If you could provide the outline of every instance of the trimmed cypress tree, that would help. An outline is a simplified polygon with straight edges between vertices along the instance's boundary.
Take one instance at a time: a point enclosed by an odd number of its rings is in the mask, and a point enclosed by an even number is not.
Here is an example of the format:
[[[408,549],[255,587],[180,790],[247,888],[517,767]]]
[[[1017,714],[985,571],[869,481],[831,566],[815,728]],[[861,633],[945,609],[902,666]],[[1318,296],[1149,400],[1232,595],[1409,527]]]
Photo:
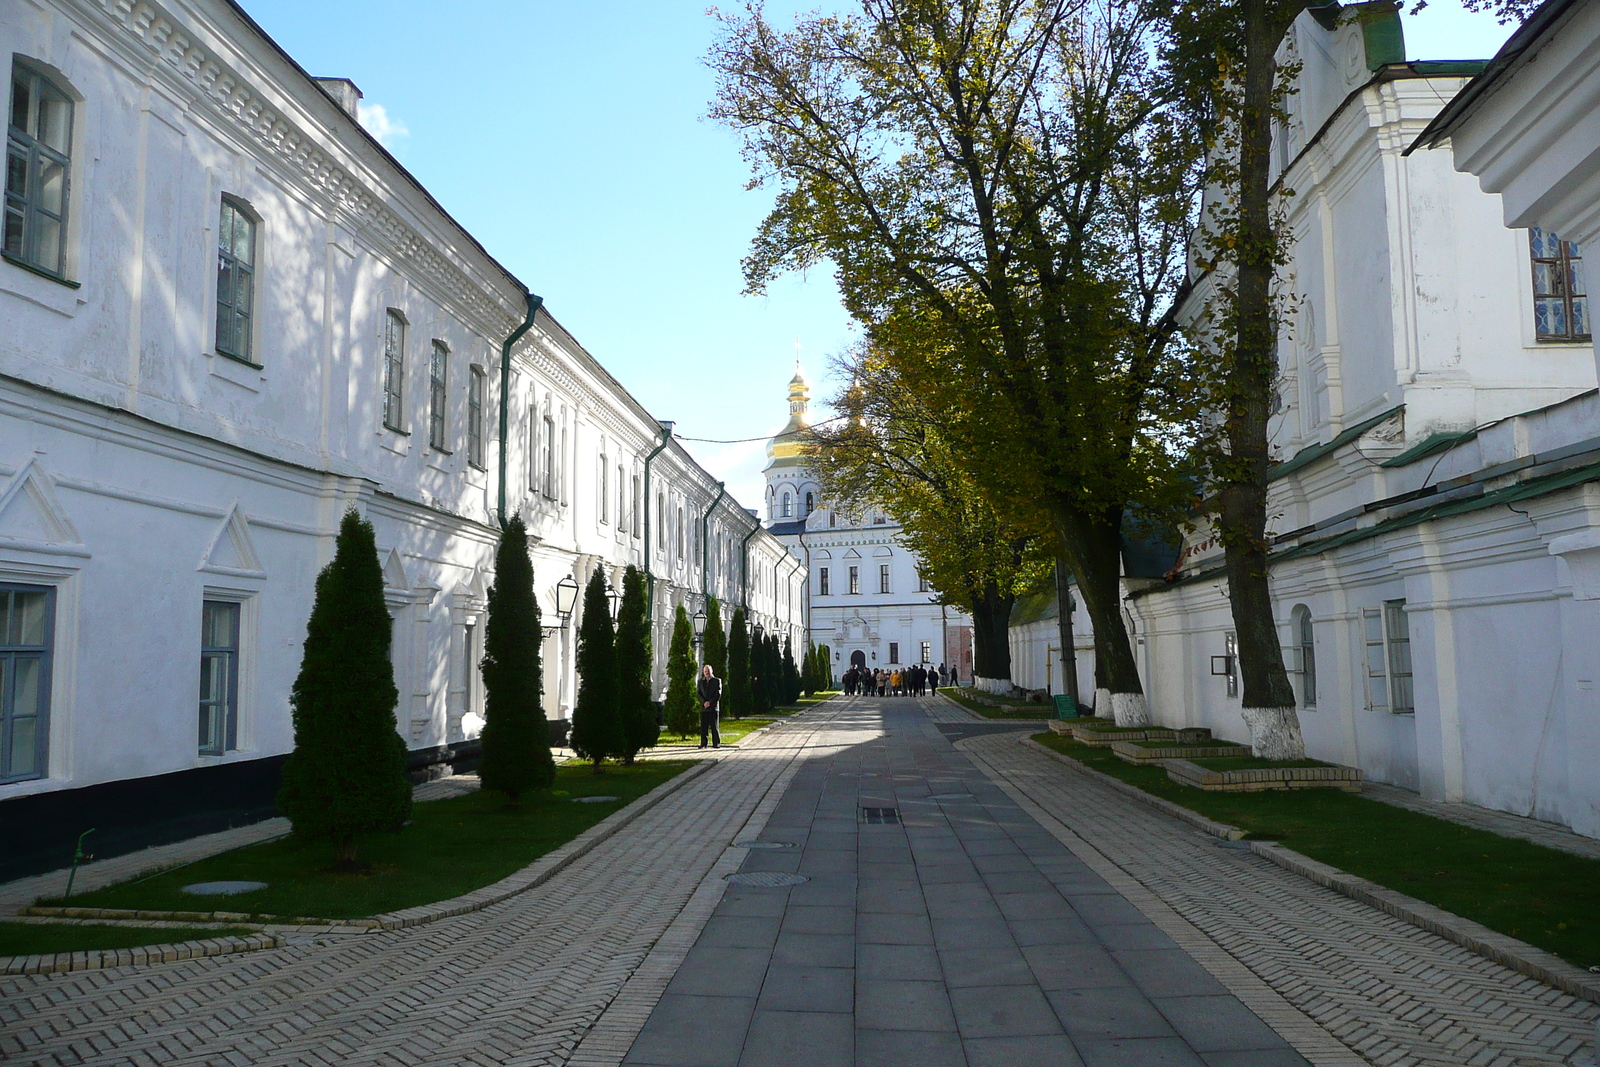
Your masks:
[[[665,711],[666,726],[683,738],[698,732],[700,707],[696,694],[696,667],[692,646],[692,627],[685,607],[680,604],[676,610],[673,632],[669,650],[668,671],[668,686]]]
[[[616,636],[616,654],[619,710],[622,719],[625,743],[623,751],[624,762],[631,764],[639,751],[655,746],[658,736],[655,706],[651,696],[652,646],[643,575],[635,566],[629,565],[625,571],[621,604],[619,609]]]
[[[579,684],[572,717],[571,742],[574,751],[582,758],[592,760],[596,774],[600,773],[602,760],[625,754],[626,740],[618,703],[618,686],[614,636],[605,580],[600,568],[596,568],[585,590],[576,661]]]
[[[817,666],[817,648],[813,645],[809,645],[804,655],[800,671],[802,692],[807,696],[812,696],[816,692]]]
[[[750,697],[748,706],[752,714],[761,714],[771,708],[770,696],[766,682],[767,666],[767,638],[765,634],[757,635],[752,630],[748,682]]]
[[[406,776],[407,748],[397,731],[395,712],[398,696],[390,658],[391,622],[383,595],[383,579],[372,526],[352,508],[343,516],[333,560],[319,573],[300,669],[290,694],[296,745],[283,768],[277,806],[291,821],[297,834],[333,842],[336,870],[356,870],[356,839],[359,834],[399,828],[411,813],[412,787]]]
[[[724,705],[732,718],[742,718],[751,711],[750,676],[750,639],[743,607],[736,607],[731,620],[727,651],[727,672],[724,678]]]
[[[767,710],[774,710],[784,704],[783,696],[784,688],[782,655],[776,633],[769,633],[764,638],[765,650],[763,680],[766,691]]]
[[[716,598],[708,598],[706,610],[707,619],[702,648],[702,662],[711,666],[714,674],[726,684],[727,672],[727,636],[723,625],[720,606]]]
[[[783,644],[782,681],[783,689],[781,702],[785,705],[792,705],[798,701],[802,688],[800,675],[793,654],[791,637],[786,637]]]
[[[521,516],[514,516],[504,530],[496,554],[494,583],[489,590],[482,670],[485,693],[485,723],[482,734],[482,757],[479,773],[483,788],[504,793],[513,804],[524,793],[550,786],[556,773],[549,745],[548,725],[542,705],[541,624],[525,527]]]

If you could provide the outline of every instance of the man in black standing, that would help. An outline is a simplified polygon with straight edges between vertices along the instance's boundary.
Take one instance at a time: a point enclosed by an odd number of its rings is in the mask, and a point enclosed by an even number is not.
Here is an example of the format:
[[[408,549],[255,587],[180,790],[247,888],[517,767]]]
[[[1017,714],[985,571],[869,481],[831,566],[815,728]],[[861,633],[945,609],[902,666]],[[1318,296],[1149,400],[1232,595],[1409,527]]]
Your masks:
[[[721,680],[715,676],[711,664],[705,664],[702,669],[702,674],[697,683],[697,694],[702,704],[700,746],[701,750],[706,747],[708,733],[712,741],[712,748],[720,748],[719,709],[722,684]]]

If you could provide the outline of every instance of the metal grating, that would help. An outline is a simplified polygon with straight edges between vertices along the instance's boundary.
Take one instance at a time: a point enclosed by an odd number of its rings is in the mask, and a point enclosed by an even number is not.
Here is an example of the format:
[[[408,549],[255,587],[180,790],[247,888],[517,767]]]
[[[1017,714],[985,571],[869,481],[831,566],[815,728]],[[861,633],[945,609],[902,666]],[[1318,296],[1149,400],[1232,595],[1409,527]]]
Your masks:
[[[810,881],[807,876],[789,873],[772,871],[752,871],[735,873],[725,876],[728,883],[743,886],[766,887],[786,887],[800,885]]]
[[[870,824],[900,824],[900,819],[898,808],[894,807],[860,807],[862,822]]]
[[[780,850],[796,848],[795,844],[791,842],[755,840],[736,841],[732,847],[756,850]]]

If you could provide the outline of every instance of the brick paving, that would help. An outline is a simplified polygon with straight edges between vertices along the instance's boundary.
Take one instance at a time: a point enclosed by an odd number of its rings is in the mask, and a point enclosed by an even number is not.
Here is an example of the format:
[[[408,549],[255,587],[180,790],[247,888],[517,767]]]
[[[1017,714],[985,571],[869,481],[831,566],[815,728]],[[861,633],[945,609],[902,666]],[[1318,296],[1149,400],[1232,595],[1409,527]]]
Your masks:
[[[959,1065],[1150,1065],[1287,1067],[1309,1062],[1252,1009],[948,744],[948,732],[1016,730],[1015,724],[932,723],[915,701],[853,700],[829,735],[847,742],[837,753],[809,759],[797,773],[761,835],[768,844],[795,846],[751,851],[739,873],[800,876],[803,885],[730,887],[656,1006],[624,1063],[637,1066],[754,1067],[767,1064],[945,1067]],[[1359,1065],[1357,1056],[1318,1061]],[[899,818],[880,822],[881,809],[894,809]]]
[[[721,879],[714,872],[770,792],[781,790],[798,756],[833,713],[827,706],[758,745],[727,754],[717,768],[674,793],[544,885],[476,913],[403,930],[352,935],[306,932],[284,948],[210,959],[54,975],[0,978],[0,1061],[45,1064],[376,1064],[381,1063],[564,1064],[611,1006],[648,996],[649,966],[670,973],[692,935],[673,925]]]
[[[1371,1062],[1387,1067],[1585,1063],[1591,1054],[1597,1008],[1473,953],[1455,944],[1281,869],[1238,845],[1202,833],[1018,742],[1016,736],[985,736],[960,742],[960,747],[1082,859],[1107,876],[1141,911],[1166,917],[1165,927],[1219,978],[1231,968],[1241,981],[1252,981]]]

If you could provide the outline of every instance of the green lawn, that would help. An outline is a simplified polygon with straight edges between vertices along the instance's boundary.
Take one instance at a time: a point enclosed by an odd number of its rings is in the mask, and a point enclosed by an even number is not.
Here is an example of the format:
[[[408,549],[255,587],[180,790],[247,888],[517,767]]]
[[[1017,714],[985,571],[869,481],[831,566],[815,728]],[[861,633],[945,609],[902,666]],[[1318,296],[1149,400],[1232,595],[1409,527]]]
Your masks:
[[[1211,794],[1169,781],[1163,768],[1126,765],[1107,750],[1087,747],[1055,733],[1043,733],[1033,740],[1146,791],[1247,831],[1251,838],[1275,840],[1298,852],[1545,949],[1583,968],[1600,965],[1600,862],[1398,808],[1336,789]]]
[[[755,730],[767,725],[775,720],[769,717],[754,717],[738,719],[726,718],[721,720],[719,728],[722,744],[735,743]],[[695,733],[686,738],[680,740],[676,734],[663,730],[656,747],[697,747],[699,743],[699,734]]]
[[[145,945],[173,943],[255,933],[249,929],[234,927],[212,929],[135,927],[106,925],[0,922],[0,957],[136,947]]]
[[[969,696],[960,687],[940,687],[939,692],[967,708],[987,718],[998,719],[1045,719],[1054,717],[1054,709],[1052,705],[1030,703],[999,697],[986,696],[986,699],[1000,701],[1005,707],[997,707],[979,701]]]
[[[369,916],[459,896],[508,876],[692,765],[689,761],[649,761],[629,767],[607,764],[598,776],[588,763],[559,766],[554,790],[524,797],[519,810],[507,810],[502,795],[482,792],[414,805],[412,823],[398,831],[368,835],[360,841],[358,859],[375,865],[369,875],[334,874],[325,870],[334,860],[331,845],[289,837],[235,850],[147,878],[73,896],[72,906],[187,911],[220,910],[260,915],[348,918]],[[266,881],[268,888],[237,896],[204,898],[181,894],[182,885],[219,880]],[[589,795],[617,796],[615,802],[579,803],[573,798]]]

